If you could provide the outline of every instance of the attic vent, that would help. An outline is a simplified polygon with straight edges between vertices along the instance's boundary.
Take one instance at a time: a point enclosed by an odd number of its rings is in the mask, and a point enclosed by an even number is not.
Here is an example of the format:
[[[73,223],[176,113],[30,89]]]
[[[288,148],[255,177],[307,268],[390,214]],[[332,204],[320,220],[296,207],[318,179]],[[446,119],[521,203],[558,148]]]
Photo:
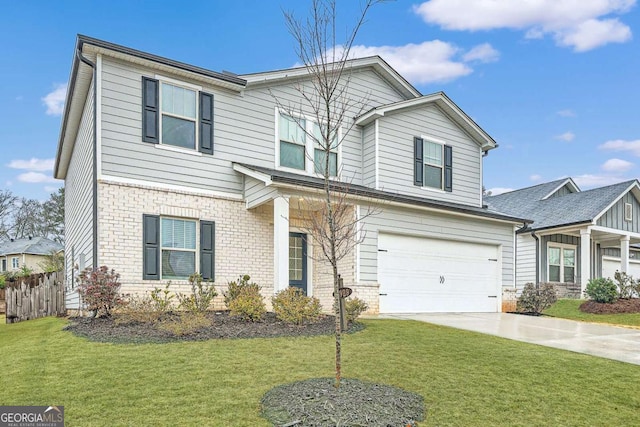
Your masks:
[[[624,217],[625,221],[632,221],[633,217],[633,207],[631,203],[625,203],[624,206]]]

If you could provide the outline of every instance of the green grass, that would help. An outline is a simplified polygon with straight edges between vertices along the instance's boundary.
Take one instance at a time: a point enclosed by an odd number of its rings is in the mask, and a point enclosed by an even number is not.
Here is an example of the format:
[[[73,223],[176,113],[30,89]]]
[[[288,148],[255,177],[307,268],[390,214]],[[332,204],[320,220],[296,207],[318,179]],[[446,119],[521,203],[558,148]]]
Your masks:
[[[226,340],[164,344],[120,345],[89,342],[61,329],[67,321],[57,318],[44,318],[10,325],[0,324],[0,356],[3,367],[0,379],[3,405],[65,405],[66,426],[269,426],[259,415],[261,395],[276,385],[309,378],[331,376],[333,367],[333,337]],[[394,385],[421,394],[428,410],[425,425],[438,426],[624,426],[637,424],[640,407],[640,366],[418,322],[393,320],[368,320],[364,331],[343,337],[343,371],[345,376]]]
[[[640,327],[640,313],[606,314],[597,314],[585,313],[579,310],[579,307],[585,300],[565,299],[560,299],[548,309],[543,312],[546,315],[561,318],[589,322],[602,323],[627,326]]]

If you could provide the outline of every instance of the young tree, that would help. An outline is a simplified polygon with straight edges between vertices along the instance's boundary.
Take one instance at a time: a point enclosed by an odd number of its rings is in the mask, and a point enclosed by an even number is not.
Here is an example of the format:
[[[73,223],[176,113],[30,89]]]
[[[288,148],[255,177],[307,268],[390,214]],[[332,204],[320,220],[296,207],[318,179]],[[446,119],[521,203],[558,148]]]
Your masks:
[[[308,69],[309,80],[295,84],[294,88],[303,100],[299,105],[286,104],[274,95],[279,108],[298,124],[307,137],[312,139],[322,153],[319,158],[309,159],[322,165],[315,164],[316,171],[322,175],[324,183],[319,209],[306,217],[307,231],[321,248],[322,256],[332,268],[336,318],[335,337],[335,387],[339,387],[341,379],[341,329],[339,311],[340,303],[339,288],[340,284],[338,264],[357,244],[358,222],[363,219],[355,216],[354,208],[347,200],[349,183],[332,180],[332,172],[337,173],[337,161],[332,165],[332,155],[354,125],[353,120],[347,120],[364,112],[368,98],[354,98],[350,90],[349,56],[357,34],[363,24],[367,13],[371,7],[383,0],[366,0],[362,6],[358,19],[341,46],[337,46],[336,5],[334,0],[312,0],[310,17],[303,21],[299,20],[291,13],[285,13],[286,24],[296,43],[296,53],[301,63]],[[318,126],[310,132],[299,118],[303,112],[311,117]]]
[[[44,230],[43,231],[45,236],[57,242],[64,243],[64,187],[57,189],[57,192],[51,193],[49,200],[45,202],[42,207],[43,213]]]
[[[15,208],[15,204],[18,199],[8,190],[0,190],[0,241],[5,240],[10,238],[10,233],[12,221],[12,215]]]

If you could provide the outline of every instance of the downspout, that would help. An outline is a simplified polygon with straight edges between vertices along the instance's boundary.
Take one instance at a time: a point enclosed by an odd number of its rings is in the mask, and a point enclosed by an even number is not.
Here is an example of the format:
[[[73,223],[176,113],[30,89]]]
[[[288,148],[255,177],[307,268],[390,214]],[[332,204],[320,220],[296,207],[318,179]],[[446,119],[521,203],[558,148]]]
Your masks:
[[[93,104],[93,171],[92,194],[93,201],[92,205],[93,209],[92,231],[93,235],[92,242],[92,266],[95,270],[98,266],[98,217],[97,194],[98,189],[97,182],[97,110],[96,106],[97,100],[97,73],[96,64],[91,61],[82,55],[81,50],[81,46],[79,46],[76,52],[76,57],[82,62],[89,66],[93,69],[93,97],[94,95]]]
[[[531,231],[531,236],[535,239],[536,243],[536,258],[535,265],[536,282],[535,284],[537,289],[540,278],[539,272],[540,268],[540,250],[539,246],[540,242],[539,238],[535,233],[535,231]]]

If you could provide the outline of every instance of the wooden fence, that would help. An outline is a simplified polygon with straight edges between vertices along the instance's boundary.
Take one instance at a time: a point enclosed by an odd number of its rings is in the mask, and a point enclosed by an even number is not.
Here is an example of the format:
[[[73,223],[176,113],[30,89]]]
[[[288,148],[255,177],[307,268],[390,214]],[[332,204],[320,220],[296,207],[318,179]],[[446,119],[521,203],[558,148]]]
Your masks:
[[[33,275],[27,278],[19,279],[20,282],[6,283],[6,323],[15,323],[20,321],[55,315],[65,315],[65,297],[64,272],[58,272],[56,273]]]

